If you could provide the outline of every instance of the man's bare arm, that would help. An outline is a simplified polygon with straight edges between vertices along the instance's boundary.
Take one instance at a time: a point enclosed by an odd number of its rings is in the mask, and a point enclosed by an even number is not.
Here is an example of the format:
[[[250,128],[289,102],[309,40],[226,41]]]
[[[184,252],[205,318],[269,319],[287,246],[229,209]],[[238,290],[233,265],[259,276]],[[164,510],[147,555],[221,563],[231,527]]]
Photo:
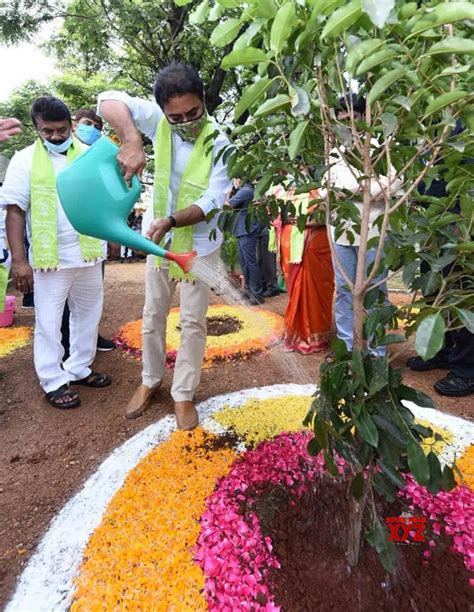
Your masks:
[[[12,258],[12,275],[17,289],[25,293],[33,290],[33,272],[31,267],[28,262],[27,256],[24,243],[25,225],[25,212],[19,207],[15,205],[10,205],[7,210],[6,225],[7,237],[11,252]]]
[[[135,125],[128,107],[122,102],[118,100],[103,100],[100,104],[100,112],[103,118],[108,122],[119,137],[122,143],[117,158],[124,176],[127,181],[135,174],[141,175],[146,162],[142,139],[140,134]]]
[[[176,227],[185,227],[199,223],[205,220],[205,216],[202,210],[199,206],[193,204],[180,211],[176,212],[172,215],[176,221]],[[150,239],[158,245],[169,230],[171,230],[172,226],[171,221],[167,218],[158,218],[152,222],[146,235]]]

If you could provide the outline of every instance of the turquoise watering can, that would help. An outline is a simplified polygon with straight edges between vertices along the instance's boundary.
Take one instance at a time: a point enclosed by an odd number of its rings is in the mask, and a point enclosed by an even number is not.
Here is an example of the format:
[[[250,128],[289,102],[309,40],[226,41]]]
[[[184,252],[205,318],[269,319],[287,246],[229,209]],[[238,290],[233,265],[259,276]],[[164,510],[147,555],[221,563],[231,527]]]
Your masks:
[[[196,252],[177,254],[167,251],[131,229],[127,224],[128,216],[141,193],[141,184],[137,176],[133,175],[130,188],[123,178],[117,158],[119,147],[106,137],[102,137],[71,164],[57,175],[57,191],[66,215],[74,229],[79,233],[122,245],[176,262],[184,272],[190,272]]]

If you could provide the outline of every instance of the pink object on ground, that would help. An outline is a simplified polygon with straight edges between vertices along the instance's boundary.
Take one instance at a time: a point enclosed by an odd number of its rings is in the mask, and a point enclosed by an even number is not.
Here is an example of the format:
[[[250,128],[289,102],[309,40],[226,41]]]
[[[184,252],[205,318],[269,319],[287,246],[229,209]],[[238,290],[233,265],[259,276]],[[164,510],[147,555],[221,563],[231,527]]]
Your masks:
[[[6,327],[12,325],[14,319],[13,314],[16,309],[16,300],[15,296],[7,295],[5,299],[5,306],[3,311],[0,315],[0,327]]]

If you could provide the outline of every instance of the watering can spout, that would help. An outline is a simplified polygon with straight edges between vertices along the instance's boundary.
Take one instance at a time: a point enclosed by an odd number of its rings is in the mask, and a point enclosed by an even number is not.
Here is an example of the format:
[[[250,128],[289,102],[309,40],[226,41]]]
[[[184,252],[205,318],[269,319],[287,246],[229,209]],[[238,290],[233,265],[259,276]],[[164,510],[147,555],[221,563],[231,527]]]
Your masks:
[[[74,229],[79,233],[107,241],[121,244],[130,248],[171,260],[177,263],[185,273],[189,272],[196,256],[195,252],[178,254],[167,251],[131,229],[127,223],[128,216],[139,198],[142,190],[140,181],[135,174],[132,178],[130,186],[124,180],[117,160],[118,146],[105,137],[101,137],[98,141],[57,176],[57,191],[66,215]]]

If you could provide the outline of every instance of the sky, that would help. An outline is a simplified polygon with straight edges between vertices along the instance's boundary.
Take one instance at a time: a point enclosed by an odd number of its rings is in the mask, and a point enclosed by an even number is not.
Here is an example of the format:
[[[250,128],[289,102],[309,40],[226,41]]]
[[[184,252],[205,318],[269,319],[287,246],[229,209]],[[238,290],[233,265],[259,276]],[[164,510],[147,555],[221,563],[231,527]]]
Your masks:
[[[46,82],[54,74],[55,62],[53,58],[46,56],[44,52],[38,46],[59,27],[59,23],[51,23],[44,27],[35,37],[37,44],[29,43],[23,43],[13,46],[8,46],[0,45],[0,64],[1,68],[0,89],[0,101],[5,101],[9,97],[13,90],[26,81],[32,79],[42,82]]]

